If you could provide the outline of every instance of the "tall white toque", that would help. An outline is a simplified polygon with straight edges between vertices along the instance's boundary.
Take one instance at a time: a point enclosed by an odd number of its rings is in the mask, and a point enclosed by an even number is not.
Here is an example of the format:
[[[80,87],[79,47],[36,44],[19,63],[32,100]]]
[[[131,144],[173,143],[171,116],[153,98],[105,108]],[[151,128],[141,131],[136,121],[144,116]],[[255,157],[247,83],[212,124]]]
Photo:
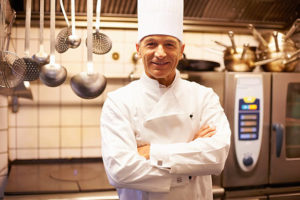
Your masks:
[[[146,36],[153,35],[168,35],[173,36],[177,38],[182,42],[183,36],[183,13],[184,7],[183,0],[138,0],[138,43]]]

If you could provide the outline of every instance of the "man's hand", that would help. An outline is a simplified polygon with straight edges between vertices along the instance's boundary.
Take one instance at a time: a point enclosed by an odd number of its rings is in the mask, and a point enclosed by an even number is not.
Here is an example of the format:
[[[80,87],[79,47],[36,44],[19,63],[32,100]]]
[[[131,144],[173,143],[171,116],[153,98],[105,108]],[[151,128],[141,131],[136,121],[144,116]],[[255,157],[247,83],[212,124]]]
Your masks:
[[[144,144],[146,145],[138,146],[137,150],[138,149],[139,156],[140,155],[144,157],[148,160],[150,157],[149,153],[150,155],[150,144]]]
[[[212,126],[206,125],[205,125],[200,128],[200,129],[195,135],[193,139],[194,140],[198,138],[210,137],[216,134],[216,128]]]

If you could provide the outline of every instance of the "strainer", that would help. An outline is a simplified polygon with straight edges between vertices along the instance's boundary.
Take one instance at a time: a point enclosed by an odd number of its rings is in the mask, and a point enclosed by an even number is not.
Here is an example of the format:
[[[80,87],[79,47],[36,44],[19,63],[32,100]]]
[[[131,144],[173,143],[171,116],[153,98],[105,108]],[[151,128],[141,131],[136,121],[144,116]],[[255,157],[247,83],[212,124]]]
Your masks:
[[[101,0],[98,0],[97,2],[96,15],[96,22],[95,26],[96,32],[93,33],[93,53],[100,55],[108,53],[111,50],[112,46],[112,42],[110,38],[105,34],[104,33],[100,33],[100,22],[101,4]],[[87,42],[86,43],[87,45]]]
[[[24,81],[33,81],[39,79],[40,67],[39,63],[36,62],[36,61],[29,57],[29,36],[31,17],[31,0],[27,0],[26,5],[26,10],[25,29],[25,56],[23,59],[23,60],[25,63],[26,69],[25,67]],[[19,64],[20,64],[23,62],[18,59],[16,62]]]
[[[0,7],[0,27],[1,41],[0,62],[0,86],[2,87],[11,88],[15,87],[21,83],[23,79],[25,71],[25,62],[21,60],[21,63],[19,64],[16,62],[19,58],[16,54],[8,51],[9,47],[11,28],[15,18],[15,12],[13,12],[14,16],[12,17],[9,25],[7,29],[7,34],[5,37],[5,32],[4,28],[5,22],[6,9],[3,9],[7,6],[3,5],[5,6]],[[3,51],[4,47],[5,39],[6,41],[6,51]],[[6,3],[6,2],[2,0],[0,1],[2,5]]]
[[[11,88],[15,87],[20,84],[23,80],[25,72],[25,67],[26,65],[23,59],[21,59],[15,54],[11,52],[5,51],[0,51],[0,86],[2,87]]]
[[[64,7],[63,2],[64,1],[60,0],[60,3],[61,9],[63,13],[66,23],[67,23],[67,27],[62,29],[58,34],[56,38],[55,44],[55,48],[58,53],[62,53],[66,52],[69,49],[68,38],[71,34],[72,36],[72,31],[70,25],[70,24],[66,15],[66,13]]]

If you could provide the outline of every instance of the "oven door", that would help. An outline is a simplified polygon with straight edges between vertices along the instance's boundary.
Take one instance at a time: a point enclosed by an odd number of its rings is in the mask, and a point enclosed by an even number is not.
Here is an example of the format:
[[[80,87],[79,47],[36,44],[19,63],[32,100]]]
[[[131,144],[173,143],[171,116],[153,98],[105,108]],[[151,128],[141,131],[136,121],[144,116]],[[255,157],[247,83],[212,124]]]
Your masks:
[[[300,199],[300,193],[292,193],[288,194],[282,194],[270,195],[269,198],[271,200],[291,200]]]
[[[299,171],[300,165],[300,73],[273,73],[272,78],[272,118],[271,144],[270,167],[270,182],[271,184],[300,182],[300,175]]]

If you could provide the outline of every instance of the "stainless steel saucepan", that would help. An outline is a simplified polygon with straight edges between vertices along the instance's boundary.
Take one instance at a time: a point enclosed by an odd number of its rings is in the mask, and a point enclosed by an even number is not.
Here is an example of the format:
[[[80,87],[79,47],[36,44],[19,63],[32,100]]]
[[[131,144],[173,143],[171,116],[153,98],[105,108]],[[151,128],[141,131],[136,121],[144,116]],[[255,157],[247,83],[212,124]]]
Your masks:
[[[254,64],[257,65],[261,65],[265,71],[276,72],[283,72],[281,71],[291,72],[295,70],[296,61],[300,59],[299,54],[300,56],[300,51],[296,47],[293,41],[289,38],[291,34],[290,30],[287,35],[276,31],[268,32],[261,34],[256,30],[251,23],[248,27],[252,32],[252,33],[259,43],[258,50],[258,59],[259,61]]]
[[[215,41],[215,43],[226,48],[224,51],[224,56],[223,56],[225,68],[229,71],[242,72],[249,72],[254,70],[255,66],[254,64],[256,60],[255,47],[250,47],[248,43],[244,44],[243,47],[237,47],[234,40],[234,35],[233,31],[229,31],[228,34],[232,44],[229,46],[217,41]]]

